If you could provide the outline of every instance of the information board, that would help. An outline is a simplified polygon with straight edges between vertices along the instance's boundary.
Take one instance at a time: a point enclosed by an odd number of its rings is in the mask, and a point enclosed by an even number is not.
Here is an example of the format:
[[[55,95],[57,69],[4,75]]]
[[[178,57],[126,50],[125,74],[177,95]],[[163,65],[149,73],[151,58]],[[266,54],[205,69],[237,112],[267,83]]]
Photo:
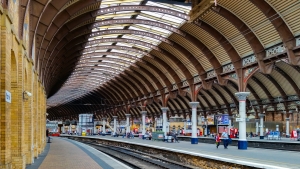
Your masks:
[[[229,123],[229,116],[227,115],[220,115],[216,117],[216,121],[218,125],[228,125]]]

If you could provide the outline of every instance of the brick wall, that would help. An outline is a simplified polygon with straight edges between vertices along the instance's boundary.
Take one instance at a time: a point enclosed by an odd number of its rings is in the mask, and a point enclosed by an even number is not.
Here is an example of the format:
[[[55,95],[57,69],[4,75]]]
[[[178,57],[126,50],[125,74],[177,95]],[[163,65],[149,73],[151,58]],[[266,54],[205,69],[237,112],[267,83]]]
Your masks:
[[[1,61],[0,74],[1,93],[0,122],[0,140],[1,144],[0,149],[0,168],[14,168],[21,169],[26,167],[26,164],[29,164],[33,162],[33,157],[41,153],[45,146],[46,102],[46,98],[44,89],[38,79],[38,75],[34,71],[34,66],[33,64],[26,54],[28,50],[20,39],[16,33],[19,22],[14,21],[19,19],[19,5],[13,4],[8,10],[4,10],[0,15],[0,21],[1,29],[0,34],[1,38],[0,43]],[[11,103],[5,101],[6,96],[4,91],[9,91],[11,94]],[[23,93],[25,90],[33,94],[31,97],[26,95],[27,101],[23,97]],[[13,15],[11,15],[12,11],[14,11]]]

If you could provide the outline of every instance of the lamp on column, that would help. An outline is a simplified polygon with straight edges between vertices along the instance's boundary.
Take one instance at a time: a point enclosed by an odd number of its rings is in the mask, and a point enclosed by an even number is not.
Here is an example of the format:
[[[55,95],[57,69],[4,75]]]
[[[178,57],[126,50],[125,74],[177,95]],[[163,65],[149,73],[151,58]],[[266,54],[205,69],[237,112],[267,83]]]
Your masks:
[[[33,94],[27,91],[24,91],[23,94],[23,100],[28,100],[28,97],[31,97],[32,95]]]

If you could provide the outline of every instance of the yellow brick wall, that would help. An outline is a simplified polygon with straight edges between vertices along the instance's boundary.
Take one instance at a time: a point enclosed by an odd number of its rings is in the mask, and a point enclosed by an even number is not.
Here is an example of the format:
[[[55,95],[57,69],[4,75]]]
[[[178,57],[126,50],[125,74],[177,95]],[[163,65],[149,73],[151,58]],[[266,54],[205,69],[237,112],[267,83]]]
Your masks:
[[[39,76],[34,69],[34,63],[27,54],[29,53],[28,42],[29,31],[24,27],[24,32],[23,37],[19,37],[19,12],[19,1],[9,1],[10,3],[9,7],[4,10],[0,4],[0,23],[1,29],[0,34],[1,38],[0,43],[1,61],[0,70],[0,91],[1,89],[0,100],[1,105],[0,108],[0,144],[0,169],[4,168],[7,169],[25,169],[26,165],[34,162],[34,157],[37,157],[44,150],[46,143],[45,137],[46,123],[46,97],[44,88],[39,80]],[[11,103],[6,102],[5,90],[11,93]],[[23,95],[24,91],[31,92],[32,96]],[[25,24],[29,24],[28,15],[25,20]]]
[[[0,95],[1,99],[1,106],[0,110],[1,116],[0,115],[1,124],[0,131],[1,135],[0,138],[1,146],[1,150],[0,157],[1,167],[8,168],[12,167],[11,166],[11,149],[10,151],[11,143],[11,118],[10,103],[6,102],[5,100],[6,96],[5,95],[5,91],[11,91],[10,76],[11,70],[11,55],[12,35],[10,29],[11,29],[10,24],[11,24],[10,20],[7,19],[6,15],[2,15],[1,18],[1,60],[1,69],[0,75],[1,77],[0,81],[1,87],[0,85],[1,93]]]

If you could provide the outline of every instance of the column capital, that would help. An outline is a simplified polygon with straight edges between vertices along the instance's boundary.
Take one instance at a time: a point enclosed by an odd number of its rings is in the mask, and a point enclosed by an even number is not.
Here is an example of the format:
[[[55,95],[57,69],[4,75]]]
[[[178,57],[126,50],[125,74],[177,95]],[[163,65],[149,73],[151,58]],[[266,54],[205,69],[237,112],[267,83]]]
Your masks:
[[[191,108],[196,108],[199,104],[199,102],[189,102],[189,104],[193,107]]]
[[[147,113],[147,111],[141,111],[142,116],[143,115],[146,115]]]
[[[290,119],[291,118],[286,118],[286,121],[289,121]]]
[[[170,109],[167,107],[161,107],[161,109],[164,113],[165,112]]]
[[[117,116],[113,116],[114,119],[117,119],[119,117]]]
[[[261,120],[259,119],[255,119],[255,122],[259,122]]]
[[[235,93],[235,94],[239,101],[245,101],[247,97],[250,93],[251,92],[237,92],[239,93]]]
[[[264,117],[266,115],[261,113],[257,115],[260,117]]]
[[[125,114],[126,117],[130,117],[132,115],[130,114]]]

